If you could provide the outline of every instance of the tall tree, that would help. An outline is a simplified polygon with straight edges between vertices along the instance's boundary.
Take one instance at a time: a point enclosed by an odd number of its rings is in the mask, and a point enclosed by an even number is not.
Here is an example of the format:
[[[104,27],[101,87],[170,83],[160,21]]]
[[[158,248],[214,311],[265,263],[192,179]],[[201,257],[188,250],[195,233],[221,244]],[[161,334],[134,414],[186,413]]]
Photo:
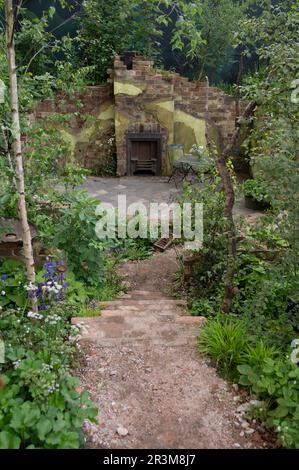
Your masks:
[[[10,97],[13,143],[13,155],[15,164],[16,180],[16,187],[18,195],[18,204],[19,216],[22,226],[22,233],[23,247],[28,281],[35,284],[35,267],[31,235],[28,220],[27,213],[25,189],[23,161],[19,108],[17,72],[15,56],[14,40],[15,22],[14,6],[12,0],[5,0],[6,41],[7,58],[10,89]],[[37,302],[35,296],[32,300],[32,309],[37,311]]]
[[[235,291],[234,282],[237,254],[237,244],[236,229],[233,214],[233,208],[235,200],[235,193],[233,184],[228,165],[228,161],[239,139],[241,127],[242,123],[252,116],[256,107],[256,101],[249,102],[241,116],[237,116],[235,131],[227,144],[223,150],[218,151],[210,137],[208,123],[210,122],[209,113],[209,81],[206,77],[206,124],[206,141],[209,152],[214,158],[222,183],[223,190],[225,195],[224,216],[226,223],[227,245],[227,265],[224,283],[224,294],[222,306],[222,311],[226,313],[230,311]]]
[[[121,54],[126,51],[136,52],[152,58],[159,58],[161,50],[161,39],[163,35],[163,28],[173,23],[171,34],[171,46],[181,49],[185,42],[192,44],[192,51],[201,43],[201,36],[196,27],[198,18],[201,14],[201,0],[190,2],[183,0],[117,0],[85,0],[82,9],[82,15],[78,23],[77,52],[77,63],[86,66],[92,66],[93,70],[90,76],[92,82],[97,83],[106,79],[106,70],[113,65],[113,58],[116,53]]]

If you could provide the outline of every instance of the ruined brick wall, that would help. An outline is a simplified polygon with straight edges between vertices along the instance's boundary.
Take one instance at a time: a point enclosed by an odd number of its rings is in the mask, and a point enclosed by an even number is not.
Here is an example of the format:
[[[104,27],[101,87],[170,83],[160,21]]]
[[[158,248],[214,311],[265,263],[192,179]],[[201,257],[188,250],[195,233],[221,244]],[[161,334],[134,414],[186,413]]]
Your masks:
[[[224,146],[228,141],[232,134],[235,128],[236,112],[236,105],[235,98],[226,94],[216,87],[209,87],[208,96],[208,104],[210,121],[209,124],[210,129],[214,130],[212,137],[216,140],[220,147]],[[194,117],[205,121],[206,117],[206,108],[207,92],[206,83],[200,83],[193,81],[189,81],[188,79],[175,74],[174,78],[175,104],[175,108],[179,116],[177,120],[180,120],[180,111]],[[203,127],[201,134],[203,140],[205,132]]]
[[[103,174],[103,168],[108,164],[114,149],[106,143],[114,142],[113,137],[115,132],[115,160],[117,160],[117,175],[127,175],[128,161],[128,138],[132,133],[159,135],[161,140],[162,160],[162,174],[166,175],[171,172],[171,157],[167,146],[173,144],[183,144],[185,153],[189,153],[193,144],[206,146],[206,84],[190,81],[176,73],[153,69],[153,62],[134,54],[115,57],[114,68],[109,71],[110,77],[106,85],[87,87],[84,93],[68,96],[59,95],[55,98],[45,100],[38,104],[34,112],[34,120],[44,120],[54,113],[71,116],[66,125],[60,130],[71,145],[73,158],[87,168],[92,169],[94,174]],[[209,87],[209,124],[208,129],[217,146],[221,148],[227,143],[235,128],[236,110],[235,99],[214,87]]]
[[[112,86],[110,83],[105,85],[93,86],[86,87],[83,93],[77,93],[72,96],[60,94],[53,98],[42,101],[38,103],[34,111],[33,118],[34,121],[46,120],[55,114],[63,115],[67,115],[67,122],[59,127],[59,123],[57,126],[61,131],[64,138],[70,143],[71,149],[72,157],[86,168],[91,169],[95,174],[99,173],[105,164],[110,165],[107,161],[107,142],[112,138],[114,141],[114,102]]]
[[[111,75],[110,80],[114,85],[115,105],[115,120],[118,174],[123,175],[127,172],[127,137],[132,132],[156,133],[160,131],[162,138],[162,174],[168,174],[171,170],[170,157],[167,152],[167,144],[184,144],[185,153],[189,152],[193,144],[205,146],[206,120],[206,84],[191,81],[175,73],[154,70],[152,61],[145,60],[144,57],[135,55],[130,64],[126,63],[125,57],[115,56],[114,70],[110,71]],[[234,131],[235,125],[235,98],[226,95],[220,90],[214,87],[209,88],[209,112],[210,120],[208,128],[213,139],[220,148],[224,146]]]
[[[124,175],[127,171],[127,138],[130,133],[157,133],[161,135],[162,147],[162,155],[166,155],[166,143],[173,143],[173,127],[174,93],[173,84],[171,80],[167,80],[153,69],[151,61],[147,61],[143,57],[137,56],[133,57],[132,62],[132,68],[129,70],[121,58],[117,56],[114,63],[113,77],[115,101],[115,122],[117,157],[117,171],[119,175]],[[165,158],[162,161],[162,172],[167,173],[167,162]]]

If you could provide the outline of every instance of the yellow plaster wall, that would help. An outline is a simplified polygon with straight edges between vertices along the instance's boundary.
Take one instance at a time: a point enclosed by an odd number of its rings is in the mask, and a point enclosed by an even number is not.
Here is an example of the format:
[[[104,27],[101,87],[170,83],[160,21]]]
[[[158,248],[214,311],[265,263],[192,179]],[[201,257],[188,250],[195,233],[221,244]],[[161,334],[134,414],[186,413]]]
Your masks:
[[[89,143],[95,140],[100,140],[103,133],[104,133],[110,128],[114,127],[115,105],[111,103],[108,103],[100,107],[101,109],[95,118],[90,118],[80,131],[76,130],[68,129],[61,129],[60,132],[63,138],[70,144],[71,148],[71,153],[73,157],[76,147],[79,143]]]
[[[175,109],[174,116],[174,139],[175,143],[180,144],[184,144],[185,148],[185,152],[188,153],[193,144],[200,145],[206,147],[205,130],[206,125],[204,120],[195,117],[179,109]]]
[[[123,94],[131,96],[137,96],[143,93],[144,89],[145,88],[141,86],[137,86],[130,83],[124,82],[114,81],[114,93],[115,95],[119,94]]]

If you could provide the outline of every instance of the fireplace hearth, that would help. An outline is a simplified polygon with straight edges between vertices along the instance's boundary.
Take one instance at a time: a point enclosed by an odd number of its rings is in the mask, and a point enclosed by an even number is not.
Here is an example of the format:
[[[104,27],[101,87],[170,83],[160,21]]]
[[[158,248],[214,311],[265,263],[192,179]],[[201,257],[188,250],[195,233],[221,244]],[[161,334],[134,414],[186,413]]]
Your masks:
[[[127,174],[132,176],[135,175],[152,175],[157,176],[161,175],[161,135],[152,133],[132,133],[127,135]]]

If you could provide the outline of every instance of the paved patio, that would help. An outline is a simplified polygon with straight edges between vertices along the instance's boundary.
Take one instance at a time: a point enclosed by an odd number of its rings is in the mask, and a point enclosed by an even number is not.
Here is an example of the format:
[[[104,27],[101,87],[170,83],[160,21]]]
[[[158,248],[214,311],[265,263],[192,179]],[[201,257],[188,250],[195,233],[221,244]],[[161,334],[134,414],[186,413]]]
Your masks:
[[[132,203],[141,202],[149,209],[150,202],[161,203],[170,203],[176,200],[176,196],[181,192],[180,183],[177,189],[173,181],[168,183],[168,177],[134,176],[132,177],[89,177],[81,187],[86,189],[90,195],[98,199],[102,202],[112,203],[117,208],[118,198],[119,195],[126,195],[127,201],[127,206]],[[250,214],[260,213],[246,208],[244,204],[244,198],[241,198],[236,201],[234,208],[234,214],[246,216]]]
[[[103,202],[110,203],[117,207],[118,197],[120,195],[125,195],[127,199],[127,205],[138,202],[143,202],[148,209],[150,203],[168,203],[173,201],[176,194],[180,193],[180,189],[176,188],[173,182],[168,183],[168,178],[162,177],[138,176],[140,177],[88,177],[82,187],[88,190],[89,194]]]

